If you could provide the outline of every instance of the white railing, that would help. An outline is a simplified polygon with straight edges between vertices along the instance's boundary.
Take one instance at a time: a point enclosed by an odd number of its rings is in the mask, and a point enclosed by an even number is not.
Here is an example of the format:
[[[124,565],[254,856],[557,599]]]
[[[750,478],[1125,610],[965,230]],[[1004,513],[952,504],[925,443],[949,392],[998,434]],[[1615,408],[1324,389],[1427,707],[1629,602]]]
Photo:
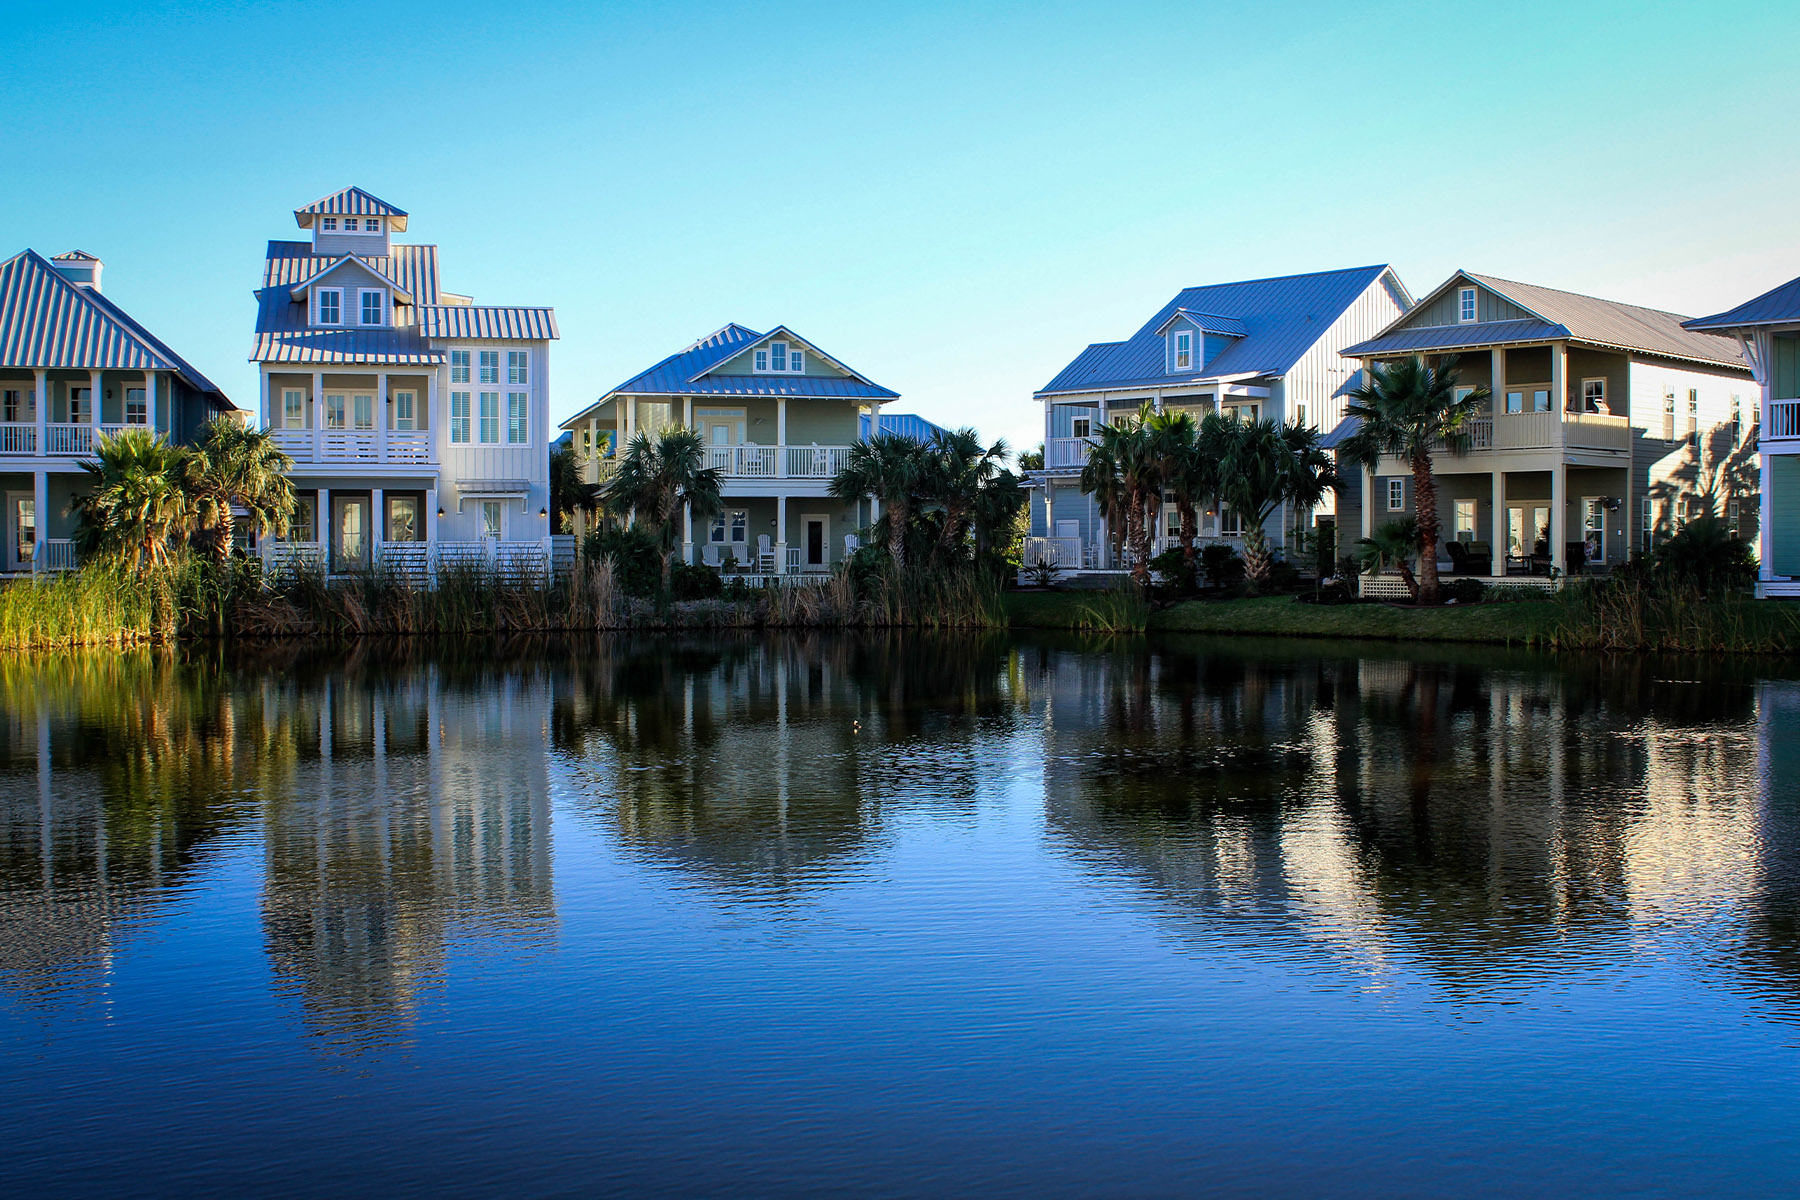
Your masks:
[[[786,447],[785,460],[786,477],[793,478],[830,479],[840,472],[846,464],[849,451],[848,446],[792,446]]]
[[[1761,436],[1772,439],[1794,438],[1800,437],[1800,399],[1780,399],[1769,402],[1765,429]]]
[[[751,444],[707,447],[707,467],[719,470],[728,477],[769,478],[776,477],[778,456],[776,447]]]
[[[68,539],[47,539],[43,544],[37,565],[38,569],[44,571],[73,571],[77,565],[77,553],[73,541]]]
[[[401,542],[384,540],[376,543],[374,547],[375,562],[383,569],[405,577],[422,580],[428,576],[430,567],[430,543],[419,541]]]
[[[0,454],[36,454],[36,423],[7,422],[0,425]]]
[[[46,454],[53,456],[87,456],[93,451],[94,426],[87,424],[74,425],[68,424],[55,424],[46,426]]]
[[[831,569],[830,563],[820,564],[806,564],[803,560],[804,553],[801,548],[789,547],[786,552],[786,566],[788,574],[808,574],[813,575],[828,574]]]
[[[588,458],[587,463],[587,479],[590,484],[603,484],[610,480],[616,473],[618,468],[618,460],[615,456],[606,458]]]
[[[429,465],[435,461],[435,444],[431,430],[314,429],[274,429],[269,431],[275,444],[297,463],[406,464]]]
[[[438,570],[473,569],[495,571],[508,576],[546,576],[551,569],[553,553],[550,540],[509,542],[487,539],[426,542],[379,541],[372,544],[371,562],[380,568],[422,583],[432,578]],[[323,542],[276,541],[266,544],[270,571],[278,575],[292,569],[328,570],[333,574],[355,573],[365,568],[359,564],[332,561]],[[573,559],[572,541],[567,558]]]
[[[267,544],[267,562],[271,573],[279,575],[297,569],[318,572],[323,570],[326,549],[322,543],[307,541],[274,541]]]
[[[1485,450],[1492,449],[1494,444],[1494,421],[1490,418],[1478,418],[1468,423],[1469,447],[1473,450]]]
[[[1077,537],[1026,537],[1023,544],[1022,561],[1027,567],[1039,564],[1045,564],[1064,569],[1080,569],[1083,564],[1082,540]]]
[[[1088,439],[1078,438],[1048,438],[1045,443],[1045,464],[1047,468],[1058,467],[1080,467],[1086,465],[1091,444]]]
[[[1631,429],[1629,420],[1625,417],[1593,413],[1569,412],[1564,414],[1564,438],[1567,445],[1590,449],[1625,451],[1630,448]]]
[[[1548,448],[1556,444],[1558,414],[1554,412],[1504,413],[1495,420],[1494,449]]]

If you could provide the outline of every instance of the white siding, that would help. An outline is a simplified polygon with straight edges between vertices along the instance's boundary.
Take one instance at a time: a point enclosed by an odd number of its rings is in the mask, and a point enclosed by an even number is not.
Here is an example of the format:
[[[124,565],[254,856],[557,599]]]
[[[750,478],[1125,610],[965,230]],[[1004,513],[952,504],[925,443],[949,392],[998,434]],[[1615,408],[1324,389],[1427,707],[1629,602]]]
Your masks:
[[[548,444],[558,432],[549,424],[549,342],[488,342],[473,340],[447,340],[433,344],[446,352],[446,363],[439,369],[437,404],[431,415],[439,462],[439,501],[445,511],[439,522],[439,537],[450,541],[479,537],[479,511],[474,503],[458,505],[463,483],[497,480],[529,480],[532,493],[523,504],[509,500],[504,534],[508,540],[534,540],[549,534],[549,520],[537,514],[548,505]],[[471,382],[454,384],[454,390],[470,392],[470,443],[451,442],[449,350],[470,351]],[[523,445],[507,445],[506,394],[522,390],[529,394],[529,441]],[[479,396],[483,390],[501,393],[499,443],[479,443]],[[525,386],[507,384],[507,352],[523,349],[529,353],[529,379]],[[480,354],[482,350],[499,351],[500,382],[484,384],[480,380]]]

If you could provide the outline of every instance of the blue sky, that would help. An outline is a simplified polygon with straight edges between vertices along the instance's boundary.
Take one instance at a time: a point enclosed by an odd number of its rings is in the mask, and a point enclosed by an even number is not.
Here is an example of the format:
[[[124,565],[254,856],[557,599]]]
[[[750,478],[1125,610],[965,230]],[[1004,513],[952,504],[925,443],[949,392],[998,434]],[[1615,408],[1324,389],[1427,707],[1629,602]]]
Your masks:
[[[486,303],[552,303],[564,335],[552,358],[552,416],[562,419],[617,382],[730,320],[765,329],[783,322],[904,397],[898,408],[1035,445],[1042,419],[1030,395],[1090,341],[1123,338],[1181,286],[1389,261],[1418,295],[1458,267],[1690,313],[1713,312],[1800,273],[1800,170],[1788,125],[1800,106],[1800,5],[1792,3],[1054,3],[863,5],[365,3],[354,4],[41,5],[6,13],[11,68],[0,80],[8,185],[0,191],[0,254],[85,248],[107,260],[106,290],[246,404],[253,399],[252,297],[266,239],[296,236],[293,208],[353,183],[413,213],[408,239],[441,245],[446,286]]]

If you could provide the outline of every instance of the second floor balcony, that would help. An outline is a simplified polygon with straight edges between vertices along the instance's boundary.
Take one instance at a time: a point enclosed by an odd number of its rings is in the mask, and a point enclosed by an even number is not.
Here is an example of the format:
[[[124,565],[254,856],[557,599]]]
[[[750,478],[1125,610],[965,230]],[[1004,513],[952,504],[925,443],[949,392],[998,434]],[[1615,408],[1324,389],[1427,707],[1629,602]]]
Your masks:
[[[1629,452],[1632,428],[1628,418],[1597,413],[1540,411],[1499,414],[1478,419],[1470,424],[1470,450],[1485,451],[1572,449]]]
[[[33,422],[0,422],[0,455],[48,457],[86,457],[92,455],[96,439],[101,436],[111,436],[129,430],[149,431],[149,425],[142,423],[93,425],[89,423],[48,423],[41,427]]]
[[[434,466],[437,460],[434,431],[373,428],[326,428],[276,429],[270,431],[272,439],[297,465],[325,464]]]
[[[719,470],[725,478],[736,480],[794,480],[827,483],[845,468],[850,448],[846,445],[765,445],[745,443],[705,446],[705,467]],[[616,473],[619,458],[612,456],[588,459],[589,482],[602,483]]]
[[[1761,435],[1765,442],[1786,442],[1789,451],[1800,445],[1800,398],[1776,399],[1769,402]]]

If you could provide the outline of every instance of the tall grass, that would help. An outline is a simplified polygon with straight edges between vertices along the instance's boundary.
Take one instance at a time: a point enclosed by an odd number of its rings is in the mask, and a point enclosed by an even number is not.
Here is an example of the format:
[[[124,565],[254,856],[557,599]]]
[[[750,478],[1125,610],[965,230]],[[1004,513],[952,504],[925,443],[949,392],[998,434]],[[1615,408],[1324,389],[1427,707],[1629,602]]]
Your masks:
[[[1091,600],[1085,599],[1076,609],[1073,626],[1078,631],[1110,634],[1141,633],[1146,630],[1149,618],[1149,604],[1142,589],[1130,583],[1094,592]]]
[[[1581,582],[1558,593],[1560,611],[1548,639],[1552,647],[1567,650],[1761,654],[1800,653],[1800,606],[1753,600],[1737,595],[1707,596],[1690,582],[1649,583],[1635,578],[1611,578]]]
[[[0,649],[39,649],[83,646],[140,644],[172,631],[175,593],[165,568],[138,576],[115,567],[13,580],[0,585]]]

